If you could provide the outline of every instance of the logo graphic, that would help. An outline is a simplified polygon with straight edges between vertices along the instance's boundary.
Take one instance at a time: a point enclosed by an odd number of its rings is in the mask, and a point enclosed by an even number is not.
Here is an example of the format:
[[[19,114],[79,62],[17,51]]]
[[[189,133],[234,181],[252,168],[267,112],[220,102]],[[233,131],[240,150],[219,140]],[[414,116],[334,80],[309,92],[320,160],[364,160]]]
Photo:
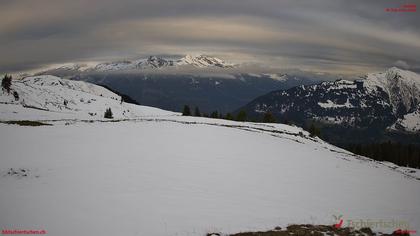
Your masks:
[[[342,220],[343,215],[337,215],[339,216],[333,215],[334,218],[336,223],[334,225],[335,229],[336,227],[337,229],[342,227],[343,223],[343,218]]]
[[[394,231],[395,234],[400,235],[407,235],[414,234],[417,232],[414,230],[406,230],[396,229],[398,230]]]
[[[402,4],[402,5],[394,7],[389,7],[385,8],[385,11],[388,12],[417,12],[417,5],[415,4]]]
[[[410,235],[418,233],[416,230],[409,230],[410,227],[408,222],[404,220],[399,220],[393,219],[389,220],[383,219],[347,219],[345,226],[343,225],[344,221],[343,219],[343,215],[333,215],[334,221],[333,228],[339,229],[345,227],[353,228],[354,229],[358,229],[366,227],[377,230],[380,229],[397,229],[393,231],[395,235]]]

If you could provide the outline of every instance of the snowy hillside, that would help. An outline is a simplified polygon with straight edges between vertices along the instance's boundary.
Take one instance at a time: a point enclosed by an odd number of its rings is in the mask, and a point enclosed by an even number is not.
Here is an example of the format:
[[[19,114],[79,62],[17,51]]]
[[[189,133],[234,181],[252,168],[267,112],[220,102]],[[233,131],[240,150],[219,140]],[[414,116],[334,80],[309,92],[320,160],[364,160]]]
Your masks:
[[[0,148],[2,155],[0,159],[0,211],[1,227],[8,229],[44,229],[50,235],[182,235],[202,236],[210,232],[232,233],[253,230],[263,230],[294,223],[334,224],[333,215],[342,215],[345,221],[362,219],[377,220],[396,220],[409,223],[410,229],[420,229],[420,174],[415,170],[397,167],[388,163],[378,163],[362,157],[356,156],[316,139],[309,138],[307,133],[298,128],[279,124],[258,124],[178,116],[169,116],[131,121],[94,123],[80,122],[68,125],[59,122],[50,122],[54,126],[28,127],[0,124]],[[396,228],[372,228],[376,231],[390,232]]]
[[[29,77],[19,80],[13,80],[10,94],[5,91],[0,91],[0,120],[20,120],[33,119],[37,120],[72,119],[104,119],[104,113],[107,108],[111,108],[114,118],[121,119],[128,119],[146,115],[172,115],[176,114],[158,109],[125,103],[121,103],[121,97],[114,93],[103,87],[85,82],[68,80],[53,76],[44,75]],[[18,94],[18,98],[14,97],[13,92]]]

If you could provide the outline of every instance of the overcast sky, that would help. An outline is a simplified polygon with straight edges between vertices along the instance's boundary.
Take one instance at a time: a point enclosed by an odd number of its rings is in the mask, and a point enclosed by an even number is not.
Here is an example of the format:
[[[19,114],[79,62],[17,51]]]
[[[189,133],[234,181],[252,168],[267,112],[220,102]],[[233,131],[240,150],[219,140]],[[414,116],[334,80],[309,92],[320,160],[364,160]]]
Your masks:
[[[404,68],[419,71],[420,65],[420,12],[386,12],[385,8],[396,7],[407,3],[416,4],[416,0],[271,0],[119,0],[0,0],[0,73],[33,68],[52,63],[61,63],[81,61],[96,61],[131,58],[153,55],[181,55],[189,53],[203,53],[220,57],[231,62],[256,62],[283,68],[296,68],[337,73],[357,73],[378,70],[395,65]]]

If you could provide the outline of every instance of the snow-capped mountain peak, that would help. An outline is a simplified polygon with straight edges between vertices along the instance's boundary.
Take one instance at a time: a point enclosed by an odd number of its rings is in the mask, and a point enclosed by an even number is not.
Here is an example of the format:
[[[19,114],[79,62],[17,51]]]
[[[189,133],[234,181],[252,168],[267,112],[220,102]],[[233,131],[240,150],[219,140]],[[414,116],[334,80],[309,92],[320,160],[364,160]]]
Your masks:
[[[155,56],[149,56],[148,58],[144,59],[131,60],[127,60],[112,62],[106,62],[97,64],[95,67],[88,71],[93,72],[118,71],[129,70],[155,69],[163,68],[166,67],[173,66],[175,65],[174,61],[169,59],[165,59],[161,57]]]
[[[193,55],[186,55],[186,56],[179,60],[177,64],[180,65],[190,65],[201,68],[206,67],[212,67],[212,66],[224,68],[230,68],[234,66],[233,64],[227,63],[224,61],[218,58],[205,55],[191,56]]]
[[[368,74],[364,83],[366,88],[370,91],[374,90],[381,89],[388,94],[390,102],[392,105],[394,113],[398,115],[416,110],[420,102],[420,75],[410,71],[404,70],[394,67],[392,67],[384,72],[378,73],[372,73]]]
[[[57,69],[68,70],[78,70],[83,67],[83,65],[78,63],[66,63],[68,64],[64,64],[58,67]]]
[[[124,70],[135,69],[136,67],[135,63],[134,63],[130,61],[118,61],[116,62],[106,62],[97,64],[96,66],[88,70],[89,71],[96,71],[100,72],[107,71]]]
[[[414,86],[415,87],[420,88],[420,76],[413,72],[407,70],[403,70],[396,67],[392,67],[383,72],[375,73],[371,73],[366,76],[366,87],[372,89],[376,86],[376,87],[380,87],[385,90],[389,89],[389,87],[403,83]]]
[[[160,68],[168,66],[174,66],[174,61],[155,56],[149,56],[149,57],[146,61],[142,63],[143,67],[148,66],[155,68]]]
[[[218,58],[205,55],[199,55],[195,56],[187,55],[186,56],[178,59],[166,58],[158,56],[151,56],[144,58],[133,60],[123,60],[108,62],[104,62],[88,65],[77,63],[68,63],[51,67],[37,74],[48,74],[52,71],[66,71],[85,72],[89,73],[102,72],[129,71],[151,69],[158,69],[170,67],[174,67],[191,66],[197,68],[231,68],[235,66]]]

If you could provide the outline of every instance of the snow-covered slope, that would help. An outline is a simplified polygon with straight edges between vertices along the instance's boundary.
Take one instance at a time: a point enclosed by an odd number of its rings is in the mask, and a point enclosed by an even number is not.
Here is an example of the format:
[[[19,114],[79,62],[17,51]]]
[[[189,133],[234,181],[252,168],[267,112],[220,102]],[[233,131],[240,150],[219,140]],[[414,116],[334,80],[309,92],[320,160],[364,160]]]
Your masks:
[[[316,139],[309,138],[307,132],[295,127],[278,124],[259,124],[191,117],[169,116],[118,122],[78,122],[68,125],[52,121],[53,126],[28,127],[0,124],[0,224],[3,229],[35,229],[46,230],[49,235],[181,235],[202,236],[210,232],[230,233],[253,230],[264,230],[293,223],[335,224],[334,215],[343,215],[344,221],[395,221],[407,223],[410,230],[420,229],[420,187],[419,172],[376,162],[349,153]],[[390,232],[396,229],[391,226],[384,228],[372,226],[374,231]]]
[[[121,103],[121,97],[105,88],[86,82],[63,79],[53,76],[43,75],[30,77],[18,80],[13,80],[10,95],[5,91],[0,91],[0,120],[24,120],[28,119],[45,120],[72,119],[104,119],[104,113],[107,108],[111,108],[114,118],[121,119],[126,119],[135,118],[141,116],[172,115],[176,114],[155,108],[141,106],[125,103]],[[14,92],[18,94],[18,98],[13,97]]]

